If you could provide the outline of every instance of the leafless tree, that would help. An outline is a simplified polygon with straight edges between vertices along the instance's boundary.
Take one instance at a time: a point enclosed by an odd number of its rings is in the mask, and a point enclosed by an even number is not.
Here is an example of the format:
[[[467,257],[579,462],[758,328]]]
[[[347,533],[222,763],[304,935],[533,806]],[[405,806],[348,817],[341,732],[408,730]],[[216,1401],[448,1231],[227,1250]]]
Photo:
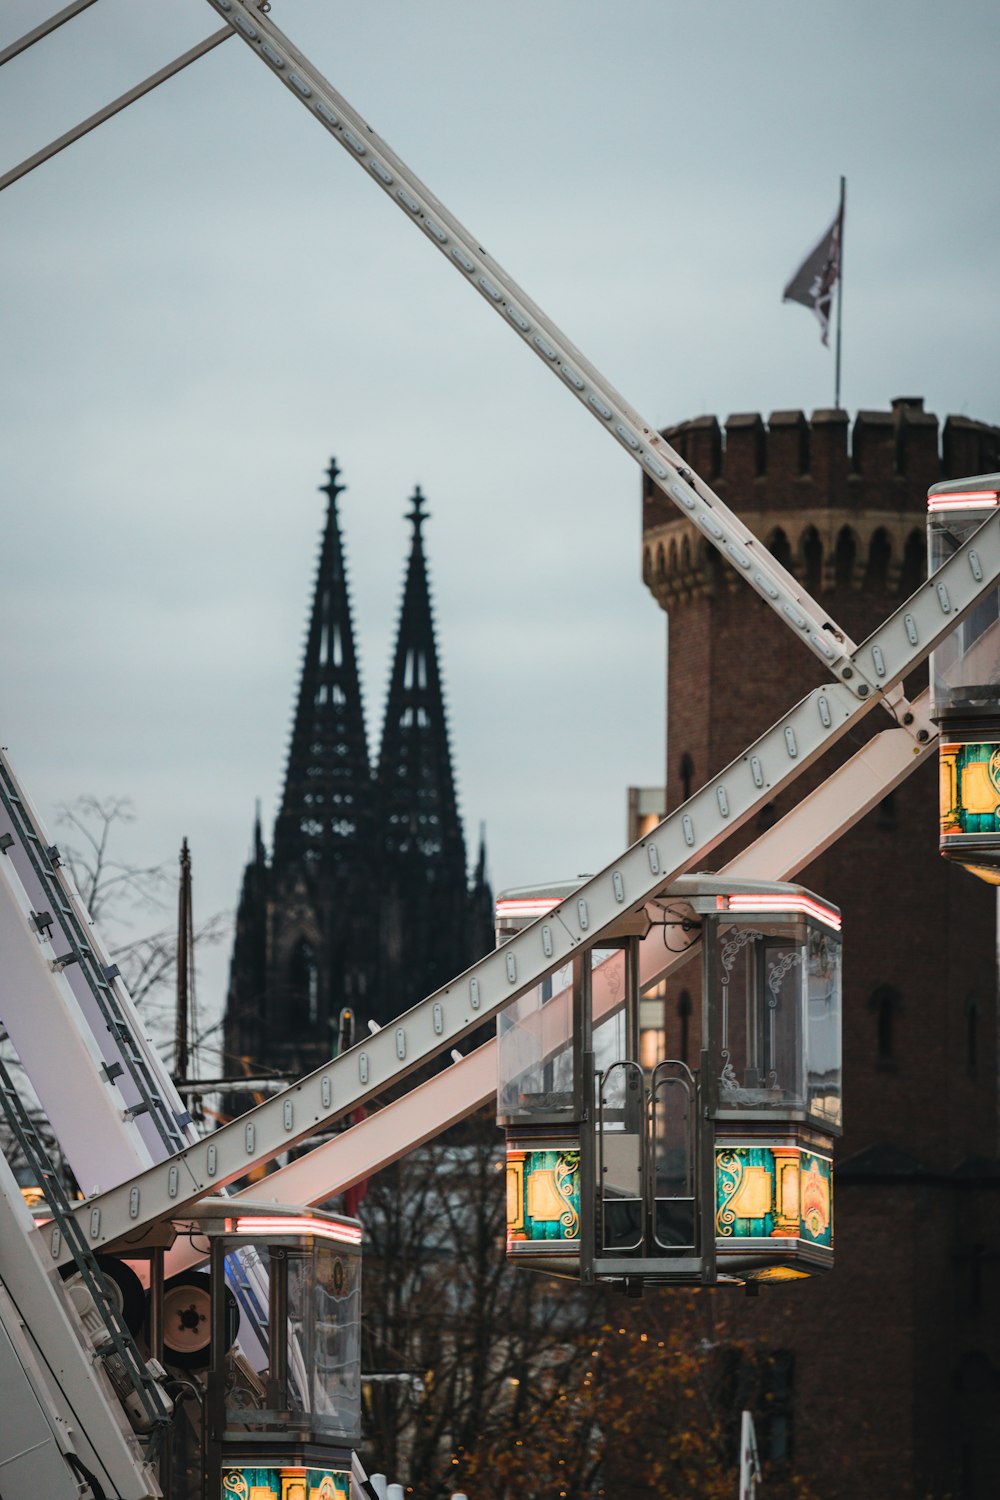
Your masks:
[[[111,956],[119,967],[134,1004],[142,1006],[147,1027],[161,1045],[167,1046],[171,1035],[173,1003],[171,988],[176,976],[177,931],[174,911],[176,881],[168,861],[147,865],[129,863],[120,853],[121,834],[137,817],[128,798],[85,795],[58,809],[57,826],[67,834],[58,841],[62,858],[93,920],[100,925]],[[5,1052],[16,1087],[53,1160],[61,1160],[61,1153],[32,1087],[7,1042]],[[200,924],[195,931],[195,946],[210,947],[227,939],[229,931],[228,913],[216,913]],[[24,1166],[4,1119],[0,1115],[0,1143],[15,1170]],[[210,1027],[199,1036],[195,1031],[195,1045],[216,1028]],[[138,926],[153,926],[153,930],[134,935]]]
[[[101,926],[112,945],[111,957],[118,964],[134,1004],[141,1005],[172,984],[176,976],[176,917],[171,911],[168,923],[140,936],[128,936],[141,918],[163,922],[173,900],[176,887],[172,865],[165,861],[149,866],[129,863],[118,854],[116,838],[136,817],[131,799],[119,797],[99,798],[88,793],[59,808],[57,825],[68,830],[69,837],[59,848],[91,917]],[[228,939],[230,924],[228,912],[215,913],[195,928],[195,945],[212,947]]]
[[[428,1500],[442,1500],[454,1490],[465,1459],[484,1444],[498,1443],[516,1431],[543,1369],[556,1384],[565,1377],[565,1365],[576,1361],[579,1329],[595,1316],[597,1298],[585,1291],[510,1268],[505,1257],[505,1191],[501,1142],[492,1119],[481,1115],[441,1142],[423,1148],[374,1178],[360,1211],[365,1228],[364,1339],[366,1445],[372,1464]]]

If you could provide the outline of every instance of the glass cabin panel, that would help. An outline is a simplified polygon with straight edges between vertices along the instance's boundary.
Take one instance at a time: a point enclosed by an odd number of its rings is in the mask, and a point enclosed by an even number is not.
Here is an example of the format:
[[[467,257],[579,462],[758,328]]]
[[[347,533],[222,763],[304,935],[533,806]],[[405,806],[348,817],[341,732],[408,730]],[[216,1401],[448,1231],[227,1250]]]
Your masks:
[[[635,1060],[628,1057],[626,1014],[621,1008],[616,1013],[595,1025],[592,1034],[592,1044],[595,1071],[602,1075],[616,1063]]]
[[[498,1019],[498,1115],[502,1121],[517,1122],[572,1120],[574,1115],[572,1000],[572,966],[568,963],[506,1007]]]
[[[985,596],[956,630],[942,641],[931,655],[932,717],[996,716],[1000,710],[1000,591],[999,587]],[[934,515],[928,519],[929,568],[932,573],[942,566],[982,524],[985,513],[979,512],[969,517]]]
[[[238,1254],[233,1246],[225,1256],[226,1278],[235,1285],[247,1285],[256,1309],[256,1329],[268,1367],[259,1378],[252,1379],[246,1370],[237,1369],[233,1379],[227,1383],[225,1402],[225,1425],[228,1436],[238,1436],[247,1431],[276,1429],[281,1419],[277,1392],[269,1376],[271,1349],[271,1334],[268,1300],[270,1281],[270,1257],[267,1245],[246,1241],[240,1244]]]
[[[285,1256],[287,1263],[287,1300],[288,1320],[287,1389],[288,1407],[293,1419],[297,1414],[304,1416],[312,1411],[311,1371],[315,1368],[314,1341],[314,1323],[312,1315],[312,1248],[295,1245],[281,1250],[272,1247],[272,1259],[279,1255]]]
[[[344,1254],[338,1245],[318,1240],[315,1244],[311,1285],[302,1285],[300,1301],[303,1315],[311,1317],[313,1325],[312,1406],[315,1427],[320,1431],[361,1435],[360,1357],[361,1261],[358,1256]]]
[[[361,1440],[360,1384],[360,1254],[319,1237],[312,1241],[290,1240],[281,1244],[241,1244],[240,1260],[246,1267],[248,1254],[268,1277],[268,1283],[284,1284],[285,1326],[281,1333],[262,1318],[260,1330],[270,1368],[253,1387],[243,1378],[230,1383],[226,1396],[226,1430],[230,1438],[249,1431],[271,1431],[298,1434],[302,1439],[337,1440],[348,1446]]]
[[[653,1158],[653,1235],[656,1245],[663,1249],[676,1251],[695,1248],[695,1095],[692,1075],[681,1062],[667,1061],[658,1065],[653,1073],[651,1093],[651,1114]]]
[[[645,1112],[645,1095],[642,1068],[633,1061],[614,1063],[600,1078],[597,1151],[598,1191],[602,1207],[602,1244],[605,1252],[639,1249],[643,1241],[644,1197],[643,1188],[643,1151]]]
[[[720,922],[710,960],[711,1002],[716,1009],[717,1020],[712,1032],[718,1039],[715,1063],[720,1111],[784,1111],[805,1109],[803,1010],[805,950],[802,924],[749,926]]]
[[[809,1115],[822,1125],[839,1130],[842,1125],[841,1061],[842,953],[840,940],[836,935],[821,928],[810,928],[808,932],[806,974],[808,1014],[807,1027],[808,1104]]]

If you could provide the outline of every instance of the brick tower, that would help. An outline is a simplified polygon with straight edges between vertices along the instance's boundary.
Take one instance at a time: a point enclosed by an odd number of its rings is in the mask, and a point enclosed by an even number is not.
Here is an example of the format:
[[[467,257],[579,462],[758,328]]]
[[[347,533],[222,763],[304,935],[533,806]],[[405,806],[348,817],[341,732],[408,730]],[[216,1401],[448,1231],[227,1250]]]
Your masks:
[[[997,1128],[996,892],[937,856],[937,768],[928,764],[797,878],[844,910],[844,1136],[836,1156],[836,1267],[830,1276],[770,1290],[726,1313],[783,1373],[785,1420],[765,1425],[773,1459],[808,1477],[821,1500],[877,1494],[885,1500],[984,1496],[1000,1493],[1000,1465],[994,1435],[1000,1402],[1000,1360],[986,1320],[1000,1312],[1000,1163]],[[861,640],[915,588],[925,573],[926,488],[941,479],[1000,469],[1000,429],[950,416],[942,429],[920,400],[903,398],[888,412],[858,412],[852,431],[842,410],[731,416],[722,431],[715,417],[700,417],[667,431],[668,440],[857,642]],[[675,808],[823,679],[821,667],[648,482],[644,494],[643,579],[668,615],[668,805]],[[692,981],[687,973],[666,988],[663,1018],[668,1056],[697,1044],[688,1036]],[[717,866],[833,767],[832,755],[714,858]],[[886,721],[873,711],[841,758]]]

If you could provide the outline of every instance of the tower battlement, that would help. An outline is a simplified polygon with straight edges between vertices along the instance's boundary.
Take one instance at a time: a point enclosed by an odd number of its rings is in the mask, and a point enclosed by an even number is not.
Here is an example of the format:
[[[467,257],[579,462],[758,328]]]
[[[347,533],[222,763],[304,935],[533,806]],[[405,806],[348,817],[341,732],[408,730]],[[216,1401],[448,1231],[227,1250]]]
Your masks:
[[[845,410],[819,408],[809,420],[801,410],[774,411],[766,421],[759,412],[732,414],[722,426],[716,416],[700,416],[667,429],[662,433],[678,453],[813,592],[825,592],[839,585],[859,589],[867,576],[894,593],[909,594],[924,575],[923,521],[928,487],[944,479],[1000,468],[1000,429],[962,416],[948,416],[940,429],[937,416],[925,411],[922,397],[900,397],[888,411],[859,410],[852,425]],[[735,578],[700,534],[646,476],[643,483],[643,577],[664,608],[723,585],[735,586]]]

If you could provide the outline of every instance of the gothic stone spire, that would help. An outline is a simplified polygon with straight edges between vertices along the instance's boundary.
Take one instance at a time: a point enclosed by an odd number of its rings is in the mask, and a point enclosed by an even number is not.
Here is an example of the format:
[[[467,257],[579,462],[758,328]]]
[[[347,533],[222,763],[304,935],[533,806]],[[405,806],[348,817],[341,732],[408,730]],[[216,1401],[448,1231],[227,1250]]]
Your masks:
[[[356,850],[364,848],[372,833],[372,803],[371,780],[348,586],[338,512],[338,498],[344,490],[335,459],[330,462],[327,483],[319,488],[328,496],[328,514],[321,547],[281,808],[275,830],[275,867],[293,862],[313,871],[334,867],[356,857]]]
[[[381,743],[377,777],[379,838],[383,862],[380,995],[391,1016],[464,968],[467,903],[464,841],[457,807],[422,532],[426,517],[424,497],[417,486],[409,515],[413,530]]]
[[[385,716],[378,769],[382,845],[386,855],[413,868],[456,861],[464,874],[464,842],[458,817],[422,532],[425,499],[417,486],[409,516],[413,531]]]

